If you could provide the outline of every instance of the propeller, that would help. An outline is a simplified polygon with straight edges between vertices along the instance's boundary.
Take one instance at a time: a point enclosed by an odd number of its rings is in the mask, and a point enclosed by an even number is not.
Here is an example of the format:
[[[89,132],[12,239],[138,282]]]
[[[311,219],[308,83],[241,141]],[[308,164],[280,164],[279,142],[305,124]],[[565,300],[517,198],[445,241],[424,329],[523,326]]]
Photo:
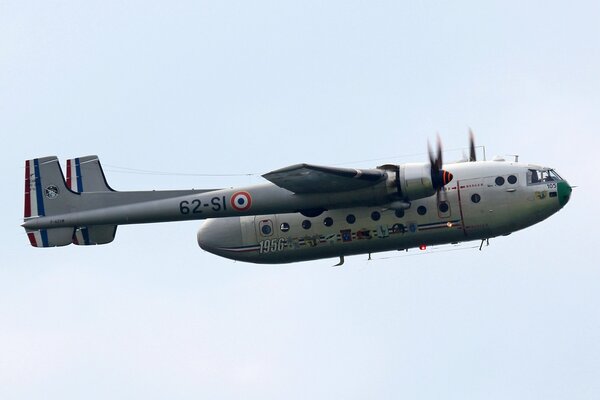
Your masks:
[[[442,147],[440,138],[438,134],[437,139],[437,151],[435,156],[428,141],[428,151],[430,162],[432,184],[436,192],[437,201],[439,206],[440,202],[446,202],[446,195],[442,188],[453,179],[453,175],[449,172],[442,169],[443,162],[442,155]]]

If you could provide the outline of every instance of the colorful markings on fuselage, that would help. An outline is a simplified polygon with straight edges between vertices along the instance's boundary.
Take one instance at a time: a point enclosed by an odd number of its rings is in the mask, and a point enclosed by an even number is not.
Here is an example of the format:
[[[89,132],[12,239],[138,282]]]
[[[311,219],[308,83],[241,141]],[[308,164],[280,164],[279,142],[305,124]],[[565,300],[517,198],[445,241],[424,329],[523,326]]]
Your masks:
[[[227,247],[221,247],[220,250],[237,253],[256,252],[260,254],[265,254],[279,252],[286,250],[296,250],[304,248],[311,248],[327,244],[332,245],[340,243],[349,243],[358,241],[374,239],[383,239],[391,237],[395,235],[401,235],[413,233],[420,231],[430,231],[436,229],[447,229],[454,228],[462,230],[462,225],[460,220],[453,220],[451,221],[441,221],[433,223],[421,224],[410,224],[407,226],[401,223],[396,223],[391,226],[385,225],[380,225],[375,229],[360,229],[356,230],[346,229],[342,229],[338,232],[326,234],[309,234],[298,236],[280,237],[261,240],[256,244],[243,246]]]

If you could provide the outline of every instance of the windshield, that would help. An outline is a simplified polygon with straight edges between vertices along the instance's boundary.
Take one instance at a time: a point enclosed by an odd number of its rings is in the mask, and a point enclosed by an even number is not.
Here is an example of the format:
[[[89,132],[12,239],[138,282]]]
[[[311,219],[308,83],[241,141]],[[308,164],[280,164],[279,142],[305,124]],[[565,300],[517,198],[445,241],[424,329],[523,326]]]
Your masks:
[[[527,183],[530,184],[549,182],[563,180],[554,170],[550,169],[529,169],[527,173]]]

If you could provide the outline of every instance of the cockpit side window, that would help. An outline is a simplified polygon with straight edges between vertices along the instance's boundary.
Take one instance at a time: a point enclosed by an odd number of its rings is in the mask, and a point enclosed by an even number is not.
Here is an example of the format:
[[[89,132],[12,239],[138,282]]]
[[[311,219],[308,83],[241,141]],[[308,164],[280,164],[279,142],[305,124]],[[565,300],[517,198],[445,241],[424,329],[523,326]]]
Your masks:
[[[530,184],[535,184],[540,182],[540,179],[538,175],[538,171],[533,169],[529,169],[527,173],[527,183]]]

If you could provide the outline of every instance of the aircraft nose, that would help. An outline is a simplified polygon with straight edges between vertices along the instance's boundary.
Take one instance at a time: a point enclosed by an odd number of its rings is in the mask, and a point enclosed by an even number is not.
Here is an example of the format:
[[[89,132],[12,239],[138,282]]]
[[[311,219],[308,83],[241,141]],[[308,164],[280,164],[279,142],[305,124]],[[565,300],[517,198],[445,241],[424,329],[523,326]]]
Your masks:
[[[239,217],[229,217],[227,218],[213,219],[205,221],[197,234],[197,240],[200,247],[205,251],[230,258],[232,254],[235,254],[233,249],[242,246],[242,231]]]
[[[559,199],[559,203],[561,207],[564,207],[570,199],[570,198],[572,191],[572,187],[565,181],[559,181],[557,187],[558,195]]]

